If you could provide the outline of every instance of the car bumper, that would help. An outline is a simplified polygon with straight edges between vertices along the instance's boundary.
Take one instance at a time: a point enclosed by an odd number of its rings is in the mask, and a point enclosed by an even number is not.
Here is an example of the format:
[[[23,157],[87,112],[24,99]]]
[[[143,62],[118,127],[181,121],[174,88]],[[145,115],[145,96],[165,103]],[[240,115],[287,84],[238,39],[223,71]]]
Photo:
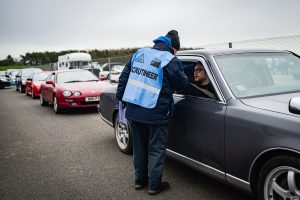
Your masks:
[[[10,82],[2,82],[1,80],[0,85],[2,87],[7,87],[11,85]]]
[[[95,107],[99,104],[99,100],[93,101],[86,101],[84,96],[79,98],[64,98],[58,102],[58,106],[61,108],[82,108]]]

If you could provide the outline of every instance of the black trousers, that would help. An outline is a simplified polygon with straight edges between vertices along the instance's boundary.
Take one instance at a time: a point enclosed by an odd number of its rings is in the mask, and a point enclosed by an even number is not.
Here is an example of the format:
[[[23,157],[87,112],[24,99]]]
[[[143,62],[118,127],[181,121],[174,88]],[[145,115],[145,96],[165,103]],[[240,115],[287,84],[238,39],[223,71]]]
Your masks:
[[[136,122],[132,120],[131,125],[132,136],[133,148],[133,153],[135,173],[135,184],[145,184],[148,182],[149,186],[149,190],[156,190],[160,186],[162,179],[162,173],[164,168],[166,151],[168,131],[168,125],[153,125]]]

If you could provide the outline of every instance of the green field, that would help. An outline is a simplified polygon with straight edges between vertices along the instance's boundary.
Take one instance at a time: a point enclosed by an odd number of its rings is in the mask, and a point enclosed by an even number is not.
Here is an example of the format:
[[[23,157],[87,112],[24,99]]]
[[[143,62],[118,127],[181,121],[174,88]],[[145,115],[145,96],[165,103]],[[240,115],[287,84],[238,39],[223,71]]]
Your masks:
[[[18,66],[14,65],[12,66],[0,66],[0,71],[6,71],[8,69],[21,69],[22,67],[23,66]]]

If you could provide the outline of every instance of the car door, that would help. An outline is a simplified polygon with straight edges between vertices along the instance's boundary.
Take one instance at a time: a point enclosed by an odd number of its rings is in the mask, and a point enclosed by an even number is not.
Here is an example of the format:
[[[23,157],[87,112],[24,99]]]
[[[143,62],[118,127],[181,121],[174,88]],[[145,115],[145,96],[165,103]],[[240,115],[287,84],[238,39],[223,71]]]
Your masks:
[[[216,100],[207,98],[188,95],[174,94],[174,111],[172,119],[169,125],[169,130],[168,149],[177,155],[193,163],[193,165],[197,164],[211,167],[218,171],[225,172],[224,155],[224,119],[226,107],[225,103],[218,99]],[[210,78],[212,81],[212,76],[208,69],[208,65],[205,63],[204,59],[200,59],[203,65],[208,72]],[[215,89],[216,88],[215,83],[213,83]],[[220,176],[224,176],[223,172]]]
[[[32,80],[26,80],[26,90],[28,93],[32,93],[31,89],[32,91],[32,86],[34,74],[33,72],[28,78]]]
[[[53,100],[52,101],[53,95],[54,86],[51,84],[45,84],[45,90],[44,88],[45,92],[45,97],[44,97],[47,102],[51,103]],[[54,84],[54,81],[55,74],[51,74],[53,75],[50,75],[48,80],[49,80],[53,81]]]

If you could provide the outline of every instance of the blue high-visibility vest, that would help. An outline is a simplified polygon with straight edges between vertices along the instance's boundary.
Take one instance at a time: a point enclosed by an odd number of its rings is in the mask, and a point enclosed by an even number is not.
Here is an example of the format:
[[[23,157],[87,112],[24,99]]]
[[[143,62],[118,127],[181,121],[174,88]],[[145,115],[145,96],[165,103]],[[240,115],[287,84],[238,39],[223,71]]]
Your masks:
[[[163,68],[175,57],[169,52],[165,51],[161,51],[149,48],[142,48],[136,52],[131,61],[131,71],[129,77],[122,100],[127,102],[141,106],[145,108],[154,108],[156,105],[160,91],[162,87],[163,79]]]

